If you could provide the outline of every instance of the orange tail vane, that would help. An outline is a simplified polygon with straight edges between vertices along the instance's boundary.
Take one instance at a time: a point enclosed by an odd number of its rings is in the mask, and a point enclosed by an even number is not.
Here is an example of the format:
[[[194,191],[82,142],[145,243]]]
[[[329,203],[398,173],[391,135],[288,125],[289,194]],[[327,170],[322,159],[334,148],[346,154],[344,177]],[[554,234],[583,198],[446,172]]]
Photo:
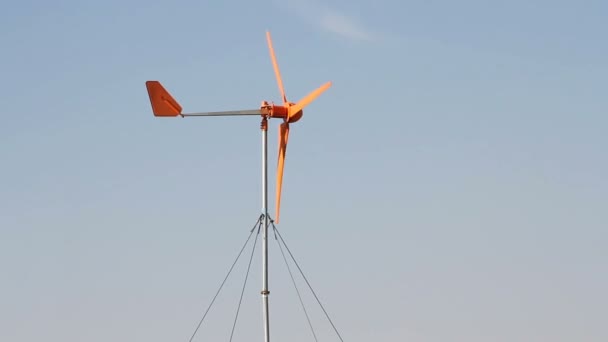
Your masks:
[[[305,107],[313,101],[330,87],[333,84],[330,82],[328,82],[323,85],[310,93],[299,101],[294,105],[289,107],[288,117],[291,118],[293,117]]]
[[[276,190],[276,198],[275,202],[276,208],[276,214],[275,221],[277,224],[279,223],[280,213],[281,193],[284,167],[286,151],[289,133],[289,124],[285,122],[279,126],[279,138],[278,161],[277,169]]]
[[[268,32],[267,30],[266,34],[268,46],[273,66],[278,85],[281,95],[284,106],[287,102],[287,101],[282,81],[277,61],[274,51],[270,34],[269,30]]]
[[[174,117],[180,115],[182,111],[182,107],[180,105],[158,81],[147,81],[146,85],[152,108],[155,116],[164,117]]]

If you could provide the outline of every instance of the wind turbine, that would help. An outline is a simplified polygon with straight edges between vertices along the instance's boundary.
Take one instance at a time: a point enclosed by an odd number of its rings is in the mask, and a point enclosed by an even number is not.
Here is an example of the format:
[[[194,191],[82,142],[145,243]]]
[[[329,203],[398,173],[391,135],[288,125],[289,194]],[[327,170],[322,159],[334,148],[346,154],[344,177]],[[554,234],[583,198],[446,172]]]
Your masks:
[[[268,285],[268,228],[269,224],[268,205],[268,175],[267,171],[268,149],[267,138],[268,120],[274,118],[283,119],[283,122],[279,125],[278,138],[279,136],[275,203],[276,207],[275,222],[279,224],[282,184],[286,152],[291,123],[295,123],[302,118],[304,108],[312,102],[331,86],[331,82],[327,82],[298,101],[294,103],[287,100],[277,61],[273,47],[270,32],[266,31],[266,38],[274,71],[281,97],[282,104],[278,105],[264,100],[258,109],[236,110],[229,111],[182,113],[182,107],[158,81],[147,81],[146,85],[154,115],[158,117],[168,117],[225,116],[261,116],[262,146],[262,215],[263,219],[262,240],[262,266],[263,276],[262,293],[265,342],[270,342],[269,308],[268,299],[269,294]]]

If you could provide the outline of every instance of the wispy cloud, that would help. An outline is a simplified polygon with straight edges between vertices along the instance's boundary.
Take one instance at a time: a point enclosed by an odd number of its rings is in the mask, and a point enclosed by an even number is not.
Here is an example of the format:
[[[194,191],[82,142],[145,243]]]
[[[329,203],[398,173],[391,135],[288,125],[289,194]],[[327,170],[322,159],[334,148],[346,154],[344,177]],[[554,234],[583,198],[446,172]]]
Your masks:
[[[375,40],[375,35],[367,29],[358,23],[355,22],[353,18],[347,16],[330,10],[325,10],[319,21],[321,28],[344,37],[352,40],[369,41]]]
[[[344,12],[332,9],[322,4],[304,0],[284,0],[279,3],[287,6],[290,10],[298,14],[301,18],[317,28],[344,38],[355,41],[374,41],[379,39],[378,35],[367,28],[353,17]]]

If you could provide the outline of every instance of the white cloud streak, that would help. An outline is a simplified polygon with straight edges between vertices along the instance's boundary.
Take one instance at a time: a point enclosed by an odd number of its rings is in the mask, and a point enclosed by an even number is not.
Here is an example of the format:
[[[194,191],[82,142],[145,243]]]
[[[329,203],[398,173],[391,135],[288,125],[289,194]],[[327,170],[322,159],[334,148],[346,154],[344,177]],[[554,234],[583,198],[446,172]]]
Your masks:
[[[356,22],[351,18],[335,12],[326,10],[322,15],[319,22],[321,28],[351,40],[366,41],[370,41],[375,40],[375,36],[368,30]]]
[[[309,1],[299,0],[289,0],[279,2],[288,6],[290,10],[295,12],[306,21],[322,30],[353,41],[377,41],[379,37],[361,24],[357,22],[354,18],[338,11],[327,7],[323,5]]]

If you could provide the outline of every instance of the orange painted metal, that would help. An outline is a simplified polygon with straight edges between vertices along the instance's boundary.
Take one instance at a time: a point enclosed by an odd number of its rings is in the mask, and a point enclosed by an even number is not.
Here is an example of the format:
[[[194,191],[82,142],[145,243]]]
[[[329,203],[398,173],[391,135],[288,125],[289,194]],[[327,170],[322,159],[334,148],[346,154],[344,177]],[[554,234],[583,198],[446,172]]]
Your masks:
[[[289,134],[289,123],[285,122],[279,126],[279,131],[278,136],[279,140],[278,144],[279,148],[278,153],[278,158],[276,180],[276,193],[275,208],[276,212],[275,217],[275,222],[279,223],[280,217],[280,211],[281,197],[283,174],[284,170],[285,158],[286,151]]]
[[[147,89],[154,115],[161,117],[175,117],[181,114],[182,110],[181,106],[158,81],[147,81],[146,84]]]
[[[283,103],[285,106],[287,103],[287,101],[279,69],[272,42],[269,30],[266,33],[267,42],[273,67],[277,81],[277,82]]]
[[[273,118],[281,118],[286,119],[288,116],[289,110],[288,112],[288,107],[272,104],[263,104],[260,109],[262,112],[262,116],[267,116]]]
[[[289,124],[297,121],[301,119],[303,115],[303,109],[329,88],[333,83],[327,82],[320,87],[313,91],[296,103],[289,102],[286,97],[278,64],[272,43],[270,33],[266,32],[267,43],[276,79],[283,103],[282,106],[271,104],[263,103],[262,108],[262,112],[273,118],[283,118],[284,122],[279,127],[279,138],[276,189],[275,205],[276,205],[275,221],[278,225],[280,218],[280,210],[282,186],[285,158],[289,133]]]
[[[290,122],[295,122],[301,118],[303,108],[309,104],[329,88],[332,84],[331,82],[327,82],[321,86],[310,93],[295,104],[289,107],[288,120]]]

